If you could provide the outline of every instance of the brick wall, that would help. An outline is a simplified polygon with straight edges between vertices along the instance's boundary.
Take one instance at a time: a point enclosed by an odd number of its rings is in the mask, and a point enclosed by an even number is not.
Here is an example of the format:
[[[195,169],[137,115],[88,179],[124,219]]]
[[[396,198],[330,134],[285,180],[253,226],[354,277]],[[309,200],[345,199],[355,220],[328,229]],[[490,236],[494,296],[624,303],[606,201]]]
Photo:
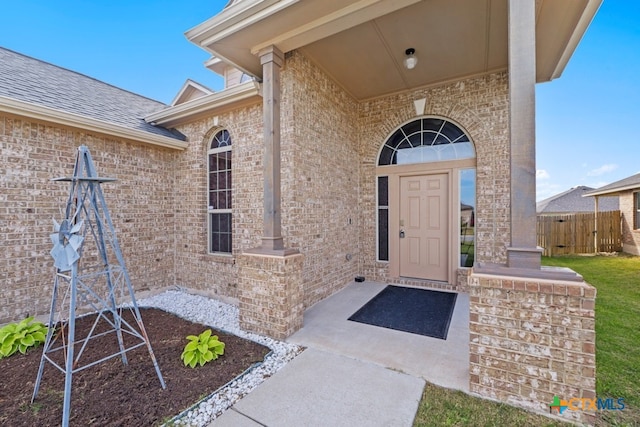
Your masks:
[[[375,205],[376,201],[375,184],[377,155],[381,146],[398,126],[417,118],[413,100],[426,98],[425,114],[449,118],[463,127],[474,142],[477,156],[476,219],[475,225],[476,241],[475,255],[477,261],[500,263],[506,262],[506,248],[510,240],[510,184],[508,124],[508,90],[506,73],[498,73],[441,86],[381,98],[362,103],[359,108],[360,120],[360,147],[362,159],[360,180],[362,240],[371,244],[363,245],[363,274],[376,280],[388,280],[389,274],[386,263],[376,262],[376,228]]]
[[[623,251],[631,254],[640,255],[640,230],[634,230],[634,221],[635,209],[634,204],[633,191],[628,191],[621,194],[619,198],[620,208],[622,216],[622,231]]]
[[[0,240],[3,246],[3,254],[0,258],[0,323],[18,320],[28,315],[47,315],[50,305],[54,271],[49,234],[53,232],[52,218],[61,221],[69,189],[69,183],[50,182],[52,178],[72,175],[77,146],[84,144],[89,147],[98,173],[102,176],[118,178],[116,182],[103,184],[103,189],[134,289],[140,291],[172,285],[174,281],[173,234],[174,186],[173,175],[175,151],[83,132],[79,130],[59,127],[19,117],[0,114]]]
[[[571,398],[595,398],[595,303],[596,289],[583,282],[575,282],[523,279],[472,274],[470,282],[470,391],[479,395],[547,414],[554,396],[567,400]],[[562,415],[582,422],[593,423],[594,411],[567,411]]]
[[[263,148],[262,125],[262,104],[255,105],[225,112],[181,126],[179,130],[188,137],[190,147],[176,156],[176,196],[179,200],[176,206],[176,263],[176,284],[222,297],[238,298],[236,256],[244,250],[258,246],[262,235],[263,194],[262,177]],[[207,153],[211,139],[217,131],[224,128],[229,131],[232,141],[232,164],[233,192],[232,211],[233,231],[232,256],[208,254],[207,183]]]
[[[304,284],[304,303],[306,308],[339,290],[357,275],[361,241],[359,234],[359,223],[361,211],[359,200],[359,156],[357,142],[357,105],[354,100],[302,55],[295,52],[287,55],[285,68],[282,73],[282,165],[283,232],[286,246],[298,249],[304,256],[303,280]]]

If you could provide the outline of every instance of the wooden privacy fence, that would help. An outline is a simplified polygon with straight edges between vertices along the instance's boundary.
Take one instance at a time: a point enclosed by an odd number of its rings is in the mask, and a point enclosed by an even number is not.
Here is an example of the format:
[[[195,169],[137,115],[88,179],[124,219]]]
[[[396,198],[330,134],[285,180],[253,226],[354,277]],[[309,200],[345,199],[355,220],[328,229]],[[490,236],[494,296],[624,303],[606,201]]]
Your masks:
[[[621,223],[621,215],[619,211],[598,212],[597,237],[597,251],[595,247],[595,213],[579,213],[537,217],[537,244],[544,249],[543,255],[548,256],[568,254],[576,254],[602,252],[616,252],[622,250]]]

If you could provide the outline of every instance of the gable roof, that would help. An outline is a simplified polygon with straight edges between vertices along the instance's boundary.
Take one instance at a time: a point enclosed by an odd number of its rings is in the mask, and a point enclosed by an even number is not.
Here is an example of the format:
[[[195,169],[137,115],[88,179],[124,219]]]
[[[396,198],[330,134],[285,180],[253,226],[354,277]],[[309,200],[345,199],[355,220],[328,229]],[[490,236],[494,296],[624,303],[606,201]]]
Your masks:
[[[640,173],[631,176],[623,179],[604,186],[589,192],[585,195],[592,196],[618,193],[622,191],[637,189],[640,189]]]
[[[594,212],[595,203],[593,199],[588,197],[582,197],[594,188],[581,185],[568,190],[541,201],[536,204],[536,210],[538,214],[559,213],[590,212]],[[615,197],[606,197],[599,200],[598,209],[600,212],[619,210],[619,201],[617,196]]]
[[[206,95],[209,95],[215,92],[215,91],[190,79],[187,79],[178,93],[174,98],[170,106],[174,106],[182,104],[191,100],[200,98]]]
[[[186,137],[179,132],[145,122],[143,118],[148,114],[166,108],[165,104],[116,87],[79,73],[0,47],[0,111],[8,111],[46,120],[48,115],[52,121],[85,128],[94,124],[93,129],[109,134],[111,129],[119,136],[134,139],[149,137],[170,146],[172,141],[185,141]]]

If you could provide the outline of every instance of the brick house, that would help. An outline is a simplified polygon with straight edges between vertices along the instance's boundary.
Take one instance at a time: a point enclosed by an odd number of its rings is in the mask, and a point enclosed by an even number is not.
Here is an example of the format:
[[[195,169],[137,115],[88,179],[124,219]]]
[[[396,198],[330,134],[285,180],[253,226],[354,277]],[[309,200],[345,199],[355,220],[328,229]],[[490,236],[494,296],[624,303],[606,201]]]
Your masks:
[[[603,198],[605,199],[609,196],[615,196],[619,197],[619,201],[622,220],[622,232],[623,252],[636,255],[640,255],[640,173],[639,173],[585,193],[585,197],[594,196],[596,201],[595,209],[599,209]]]
[[[344,287],[358,274],[375,281],[470,292],[470,391],[476,394],[545,412],[554,396],[595,398],[594,290],[572,271],[542,269],[536,240],[535,165],[535,84],[559,77],[602,0],[465,0],[447,1],[389,0],[357,1],[232,0],[223,11],[186,33],[187,38],[213,55],[205,65],[226,78],[225,90],[216,92],[188,81],[169,107],[44,62],[0,49],[1,229],[6,255],[0,261],[0,323],[48,311],[52,272],[48,235],[68,189],[48,179],[69,174],[77,145],[89,145],[100,174],[120,180],[104,187],[135,289],[159,290],[176,284],[238,303],[243,328],[283,339],[302,327],[303,310]],[[461,267],[460,206],[473,206],[475,266]],[[573,415],[588,422],[593,414],[585,412]]]

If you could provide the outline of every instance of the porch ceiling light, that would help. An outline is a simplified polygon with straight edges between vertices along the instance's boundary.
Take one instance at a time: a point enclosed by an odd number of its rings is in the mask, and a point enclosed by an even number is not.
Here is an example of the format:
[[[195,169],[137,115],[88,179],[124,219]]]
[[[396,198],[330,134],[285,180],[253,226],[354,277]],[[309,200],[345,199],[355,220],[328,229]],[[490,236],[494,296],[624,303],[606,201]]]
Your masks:
[[[409,70],[413,69],[417,65],[418,59],[416,55],[415,54],[415,49],[413,48],[407,48],[405,52],[406,56],[403,62],[404,62],[404,66]]]

